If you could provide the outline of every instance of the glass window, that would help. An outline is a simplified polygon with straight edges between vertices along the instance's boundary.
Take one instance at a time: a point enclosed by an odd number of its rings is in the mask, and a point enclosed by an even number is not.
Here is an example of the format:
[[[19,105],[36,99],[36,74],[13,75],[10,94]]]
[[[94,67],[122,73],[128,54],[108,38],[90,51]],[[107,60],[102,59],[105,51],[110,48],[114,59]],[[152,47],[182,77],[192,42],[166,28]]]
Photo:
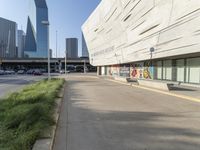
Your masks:
[[[161,81],[162,77],[162,61],[158,61],[157,64],[157,79],[160,79]]]
[[[177,81],[182,82],[184,82],[185,73],[184,60],[185,59],[180,59],[182,60],[178,60],[176,61],[177,69]]]
[[[163,61],[163,79],[166,80],[172,80],[172,60],[165,60],[167,61]]]
[[[194,58],[190,59],[187,59],[187,63],[186,74],[186,82],[191,83],[200,83],[200,58]]]

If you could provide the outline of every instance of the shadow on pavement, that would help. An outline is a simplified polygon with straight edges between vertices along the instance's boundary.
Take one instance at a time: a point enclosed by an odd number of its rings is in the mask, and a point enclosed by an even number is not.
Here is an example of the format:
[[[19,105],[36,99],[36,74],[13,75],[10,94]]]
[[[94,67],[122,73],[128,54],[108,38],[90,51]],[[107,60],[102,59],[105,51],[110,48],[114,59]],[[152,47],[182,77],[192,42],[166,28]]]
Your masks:
[[[108,100],[104,99],[104,102],[108,101],[106,104],[99,103],[88,98],[93,98],[84,93],[84,94],[80,92],[79,88],[75,88],[78,86],[92,86],[94,81],[96,86],[103,84],[92,80],[90,81],[84,80],[74,80],[69,82],[67,90],[68,90],[65,94],[65,99],[62,110],[57,132],[57,140],[55,141],[54,150],[65,150],[65,145],[67,150],[141,150],[200,150],[200,122],[199,120],[200,112],[179,112],[177,107],[177,113],[157,111],[153,112],[147,110],[135,111],[134,108],[131,112],[124,109],[120,111],[120,106],[116,110],[114,106],[109,109],[104,109],[105,105],[113,105]],[[109,82],[106,86],[111,86]],[[62,136],[66,132],[66,137]],[[100,88],[96,88],[94,92]],[[63,129],[68,130],[64,132]],[[83,84],[77,84],[79,83],[85,83]],[[85,90],[83,92],[89,92]]]

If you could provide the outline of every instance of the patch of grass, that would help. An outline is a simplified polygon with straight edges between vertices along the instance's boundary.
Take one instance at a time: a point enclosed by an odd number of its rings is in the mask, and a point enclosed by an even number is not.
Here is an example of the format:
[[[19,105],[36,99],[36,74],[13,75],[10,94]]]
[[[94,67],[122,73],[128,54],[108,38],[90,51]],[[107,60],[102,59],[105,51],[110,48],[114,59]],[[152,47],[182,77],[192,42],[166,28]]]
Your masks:
[[[64,83],[64,80],[58,79],[53,79],[49,81],[45,80],[28,86],[20,92],[13,93],[6,98],[0,102],[0,150],[30,150],[37,139],[40,137],[44,130],[49,129],[54,123],[53,114],[54,112],[55,100],[58,96],[58,94]]]

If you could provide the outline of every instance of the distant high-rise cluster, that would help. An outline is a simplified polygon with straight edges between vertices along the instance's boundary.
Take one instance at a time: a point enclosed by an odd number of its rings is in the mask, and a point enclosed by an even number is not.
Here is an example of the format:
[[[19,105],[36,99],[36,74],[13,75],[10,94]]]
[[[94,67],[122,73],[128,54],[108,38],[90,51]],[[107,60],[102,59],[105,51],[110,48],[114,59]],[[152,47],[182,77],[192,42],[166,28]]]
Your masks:
[[[14,22],[0,17],[0,58],[15,58],[17,55],[16,40],[16,36],[17,24]]]
[[[44,21],[48,21],[48,8],[45,0],[32,0],[30,4],[30,14],[28,18],[27,27],[27,33],[25,43],[25,57],[36,58],[47,58],[48,56],[48,26],[47,26],[41,23]]]
[[[30,0],[30,13],[29,16],[28,15],[26,34],[22,29],[18,31],[16,22],[12,21],[2,18],[0,18],[0,59],[7,58],[21,58],[25,57],[30,58],[47,58],[48,56],[48,26],[43,24],[44,21],[48,22],[48,10],[46,2],[46,0]]]

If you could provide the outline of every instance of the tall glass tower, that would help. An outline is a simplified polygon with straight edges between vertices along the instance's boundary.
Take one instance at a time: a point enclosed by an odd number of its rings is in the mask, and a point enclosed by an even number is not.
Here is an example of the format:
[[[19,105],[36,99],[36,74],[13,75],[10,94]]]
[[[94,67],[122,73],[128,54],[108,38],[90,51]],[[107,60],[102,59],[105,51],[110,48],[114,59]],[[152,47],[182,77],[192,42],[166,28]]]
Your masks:
[[[46,0],[30,0],[30,12],[27,23],[27,33],[25,43],[25,57],[36,58],[47,58],[48,56],[48,26],[43,25],[42,22],[43,21],[48,21],[48,8],[46,2]]]

